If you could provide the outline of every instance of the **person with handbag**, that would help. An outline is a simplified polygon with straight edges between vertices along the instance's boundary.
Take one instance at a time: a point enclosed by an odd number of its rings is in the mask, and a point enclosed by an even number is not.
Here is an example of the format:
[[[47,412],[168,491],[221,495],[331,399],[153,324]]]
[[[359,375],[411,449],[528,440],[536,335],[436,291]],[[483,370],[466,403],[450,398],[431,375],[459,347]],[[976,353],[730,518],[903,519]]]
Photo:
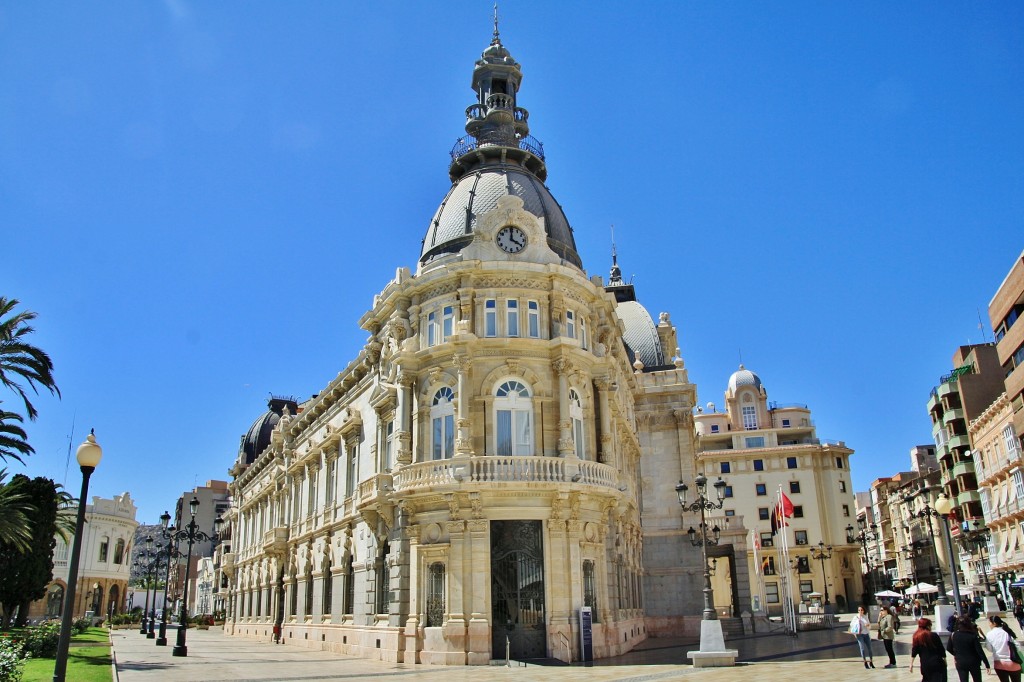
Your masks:
[[[989,617],[991,628],[986,635],[986,640],[993,655],[993,666],[1000,682],[1021,682],[1021,658],[1014,642],[1016,635],[999,616],[994,615]]]
[[[895,617],[893,613],[894,609],[882,606],[880,610],[880,614],[877,626],[878,637],[882,641],[889,659],[889,663],[883,667],[888,669],[897,667],[893,644],[895,636]]]
[[[962,616],[956,630],[950,636],[946,648],[953,656],[960,682],[968,682],[968,676],[974,682],[981,682],[981,668],[982,662],[991,673],[991,667],[983,649],[981,645],[981,639],[974,621],[968,616]]]
[[[914,671],[914,661],[918,656],[921,660],[921,668],[922,682],[947,682],[946,651],[939,636],[932,631],[932,620],[923,617],[918,620],[918,628],[913,635],[912,642],[910,672]]]
[[[857,613],[851,620],[848,632],[854,635],[865,668],[874,668],[873,659],[873,654],[871,648],[871,625],[864,607],[860,606]]]

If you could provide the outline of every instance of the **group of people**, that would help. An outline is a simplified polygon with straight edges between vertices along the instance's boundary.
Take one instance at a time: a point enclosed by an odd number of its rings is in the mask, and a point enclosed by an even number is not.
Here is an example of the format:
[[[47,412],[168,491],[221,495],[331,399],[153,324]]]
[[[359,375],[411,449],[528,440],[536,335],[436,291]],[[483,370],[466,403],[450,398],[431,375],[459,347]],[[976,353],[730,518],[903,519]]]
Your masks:
[[[910,671],[914,670],[916,660],[920,657],[920,670],[923,682],[947,682],[947,652],[952,655],[960,682],[981,682],[981,668],[983,664],[989,672],[994,671],[1001,682],[1021,682],[1021,657],[1016,644],[1016,633],[997,615],[989,616],[990,630],[982,637],[975,622],[976,618],[968,614],[951,619],[951,634],[945,646],[939,636],[932,631],[932,620],[922,616],[917,619],[917,629],[912,638]],[[863,606],[852,620],[849,632],[855,636],[865,668],[874,668],[871,640],[872,628],[883,643],[890,662],[884,668],[896,668],[896,660],[893,643],[899,628],[899,618],[894,607],[883,605],[873,629]],[[983,644],[987,644],[992,660],[991,665]]]

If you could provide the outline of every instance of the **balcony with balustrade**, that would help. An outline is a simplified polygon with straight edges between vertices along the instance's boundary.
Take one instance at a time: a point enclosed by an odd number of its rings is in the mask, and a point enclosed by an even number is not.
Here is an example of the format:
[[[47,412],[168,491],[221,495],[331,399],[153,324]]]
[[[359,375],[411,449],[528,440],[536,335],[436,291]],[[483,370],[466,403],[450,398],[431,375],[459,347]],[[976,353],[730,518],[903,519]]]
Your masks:
[[[468,484],[474,484],[478,488],[501,488],[514,487],[525,484],[571,484],[577,487],[586,486],[618,492],[618,473],[613,467],[601,463],[555,457],[533,456],[482,456],[459,460],[452,459],[423,462],[405,467],[394,475],[394,488],[396,492],[407,493],[428,492],[435,489],[445,490]]]

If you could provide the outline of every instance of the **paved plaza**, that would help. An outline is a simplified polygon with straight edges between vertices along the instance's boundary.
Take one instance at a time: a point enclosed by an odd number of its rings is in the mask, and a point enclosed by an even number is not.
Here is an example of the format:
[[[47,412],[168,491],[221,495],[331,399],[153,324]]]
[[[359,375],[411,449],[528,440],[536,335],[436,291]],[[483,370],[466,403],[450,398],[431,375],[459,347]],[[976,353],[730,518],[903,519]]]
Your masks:
[[[541,682],[556,680],[563,682],[649,682],[699,678],[701,682],[723,682],[740,679],[756,679],[760,682],[784,682],[832,677],[848,682],[921,679],[918,672],[908,673],[911,628],[904,627],[897,639],[898,669],[882,669],[887,661],[880,641],[874,641],[876,670],[865,670],[843,622],[833,630],[802,632],[796,638],[781,634],[730,640],[729,645],[739,650],[741,665],[731,668],[695,669],[686,661],[685,652],[696,648],[695,642],[669,639],[648,639],[636,652],[588,665],[449,667],[388,663],[285,645],[276,645],[240,638],[226,637],[219,628],[188,631],[189,656],[185,658],[172,658],[171,647],[159,647],[133,630],[118,630],[111,633],[118,682],[169,682],[201,680],[211,682],[334,680],[349,682],[374,679],[413,682],[421,681],[454,682],[501,679]],[[175,632],[169,632],[169,643],[173,645]]]

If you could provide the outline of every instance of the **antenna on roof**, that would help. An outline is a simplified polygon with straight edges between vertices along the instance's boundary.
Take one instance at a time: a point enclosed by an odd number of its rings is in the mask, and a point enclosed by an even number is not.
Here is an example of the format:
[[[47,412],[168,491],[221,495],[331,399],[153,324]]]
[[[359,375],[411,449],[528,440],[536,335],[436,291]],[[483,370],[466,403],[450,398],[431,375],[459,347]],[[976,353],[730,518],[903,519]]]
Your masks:
[[[985,331],[982,319],[980,312],[980,309],[977,309],[978,319],[978,326],[979,330],[981,330],[983,338],[983,342],[987,342],[987,335]]]
[[[740,348],[738,348],[738,353],[741,367],[743,366],[742,349]]]

